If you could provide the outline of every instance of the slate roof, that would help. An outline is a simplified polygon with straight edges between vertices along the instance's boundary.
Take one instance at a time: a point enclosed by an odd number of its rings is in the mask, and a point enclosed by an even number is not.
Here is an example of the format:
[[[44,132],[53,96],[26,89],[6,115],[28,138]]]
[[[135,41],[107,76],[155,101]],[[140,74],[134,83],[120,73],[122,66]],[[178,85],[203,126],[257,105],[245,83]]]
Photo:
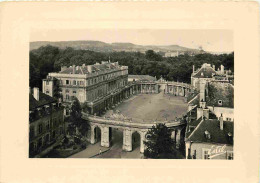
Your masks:
[[[70,73],[79,74],[89,74],[87,67],[88,66],[77,66],[73,67],[71,66],[64,70],[59,72],[59,73],[66,74],[72,74]],[[92,71],[94,72],[103,71],[111,69],[115,69],[117,67],[111,63],[108,63],[104,64],[91,65],[92,67]],[[73,71],[74,69],[74,73]]]
[[[146,75],[128,75],[128,78],[139,80],[146,81],[156,81],[156,78],[152,76]]]
[[[208,92],[208,96],[206,96],[206,101],[208,106],[213,106],[217,107],[219,106],[218,101],[222,99],[222,103],[221,107],[235,108],[234,107],[234,88],[232,84],[228,83],[210,82],[208,88],[209,88]]]
[[[199,123],[199,124],[189,136],[188,139],[189,141],[198,142],[215,143],[222,144],[226,144],[233,145],[234,127],[234,122],[224,121],[224,125],[223,130],[220,130],[220,124],[219,120],[214,119],[216,120],[214,120],[204,120]],[[208,131],[210,134],[211,138],[209,139],[208,140],[205,136],[205,131]],[[229,139],[228,133],[232,133],[232,137],[230,138]]]
[[[58,101],[56,99],[45,94],[41,92],[39,92],[39,101],[38,101],[34,98],[32,94],[29,94],[29,110],[33,110],[39,107],[43,107],[42,106],[56,102]]]
[[[216,72],[211,66],[207,66],[207,65],[203,67],[203,65],[193,76],[193,77],[200,78],[211,78],[213,77],[211,76],[216,74]]]

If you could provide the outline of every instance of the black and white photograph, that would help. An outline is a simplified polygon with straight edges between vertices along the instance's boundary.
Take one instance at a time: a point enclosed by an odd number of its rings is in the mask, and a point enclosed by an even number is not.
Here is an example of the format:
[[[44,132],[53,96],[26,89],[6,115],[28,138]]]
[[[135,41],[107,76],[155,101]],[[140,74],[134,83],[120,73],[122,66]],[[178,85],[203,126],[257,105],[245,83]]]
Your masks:
[[[31,37],[30,48],[30,71],[29,82],[30,86],[29,111],[29,158],[111,158],[154,159],[221,159],[232,160],[234,156],[233,148],[234,126],[234,65],[233,32],[228,30],[112,30],[60,30],[44,32],[34,32]]]
[[[260,63],[259,3],[252,1],[228,0],[224,1],[154,0],[72,0],[68,1],[39,0],[35,1],[0,2],[0,122],[0,183],[11,183],[156,183],[251,183],[259,182],[260,148]]]

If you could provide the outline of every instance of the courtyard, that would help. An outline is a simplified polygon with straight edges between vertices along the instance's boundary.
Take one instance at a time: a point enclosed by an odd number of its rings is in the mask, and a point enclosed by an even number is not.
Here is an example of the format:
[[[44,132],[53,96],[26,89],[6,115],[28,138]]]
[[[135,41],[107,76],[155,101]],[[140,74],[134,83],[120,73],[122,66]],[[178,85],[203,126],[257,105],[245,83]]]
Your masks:
[[[176,96],[165,94],[162,92],[158,94],[142,94],[136,95],[124,101],[118,105],[113,109],[106,112],[103,116],[122,116],[132,118],[133,121],[138,121],[142,122],[149,121],[155,121],[173,120],[177,117],[181,117],[186,113],[187,109],[187,105],[184,101],[184,97]],[[122,150],[123,140],[123,131],[120,129],[112,129],[112,139],[110,148],[100,147],[100,139],[96,144],[92,145],[91,144],[84,150],[70,157],[73,158],[125,158],[138,159],[143,158],[143,154],[140,153],[140,138],[139,134],[134,134],[132,138],[133,144],[133,150],[130,152],[126,152]]]
[[[121,114],[126,117],[132,118],[133,121],[156,121],[173,120],[177,117],[181,117],[186,113],[187,109],[187,103],[184,102],[184,97],[176,96],[171,95],[162,93],[161,91],[159,94],[142,94],[136,95],[124,101],[117,106],[112,110],[107,111],[104,115],[106,116],[110,116],[114,114]]]

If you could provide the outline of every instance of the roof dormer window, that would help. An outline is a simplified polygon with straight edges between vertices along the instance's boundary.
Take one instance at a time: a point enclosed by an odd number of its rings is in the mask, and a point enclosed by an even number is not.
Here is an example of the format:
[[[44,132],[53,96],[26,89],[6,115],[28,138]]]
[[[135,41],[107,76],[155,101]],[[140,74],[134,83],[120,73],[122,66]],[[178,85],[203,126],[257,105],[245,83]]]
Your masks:
[[[218,100],[218,105],[221,106],[222,106],[222,100]]]
[[[204,133],[206,139],[209,139],[207,140],[211,139],[211,137],[210,133],[206,130]]]

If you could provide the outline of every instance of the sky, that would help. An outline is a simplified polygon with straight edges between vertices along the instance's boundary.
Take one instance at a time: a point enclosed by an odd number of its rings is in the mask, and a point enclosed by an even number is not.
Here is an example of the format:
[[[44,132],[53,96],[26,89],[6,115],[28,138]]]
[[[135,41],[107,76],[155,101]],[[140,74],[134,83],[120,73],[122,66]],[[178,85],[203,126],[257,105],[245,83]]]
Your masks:
[[[36,41],[63,41],[86,40],[91,40],[100,41],[108,43],[119,42],[127,42],[139,45],[177,45],[186,47],[191,48],[198,48],[201,46],[205,51],[216,52],[231,52],[234,50],[233,45],[233,30],[216,30],[218,29],[210,30],[197,30],[192,29],[188,30],[170,30],[148,29],[98,29],[72,30],[74,29],[68,30],[37,30],[35,29],[31,31],[30,40],[31,42]]]

